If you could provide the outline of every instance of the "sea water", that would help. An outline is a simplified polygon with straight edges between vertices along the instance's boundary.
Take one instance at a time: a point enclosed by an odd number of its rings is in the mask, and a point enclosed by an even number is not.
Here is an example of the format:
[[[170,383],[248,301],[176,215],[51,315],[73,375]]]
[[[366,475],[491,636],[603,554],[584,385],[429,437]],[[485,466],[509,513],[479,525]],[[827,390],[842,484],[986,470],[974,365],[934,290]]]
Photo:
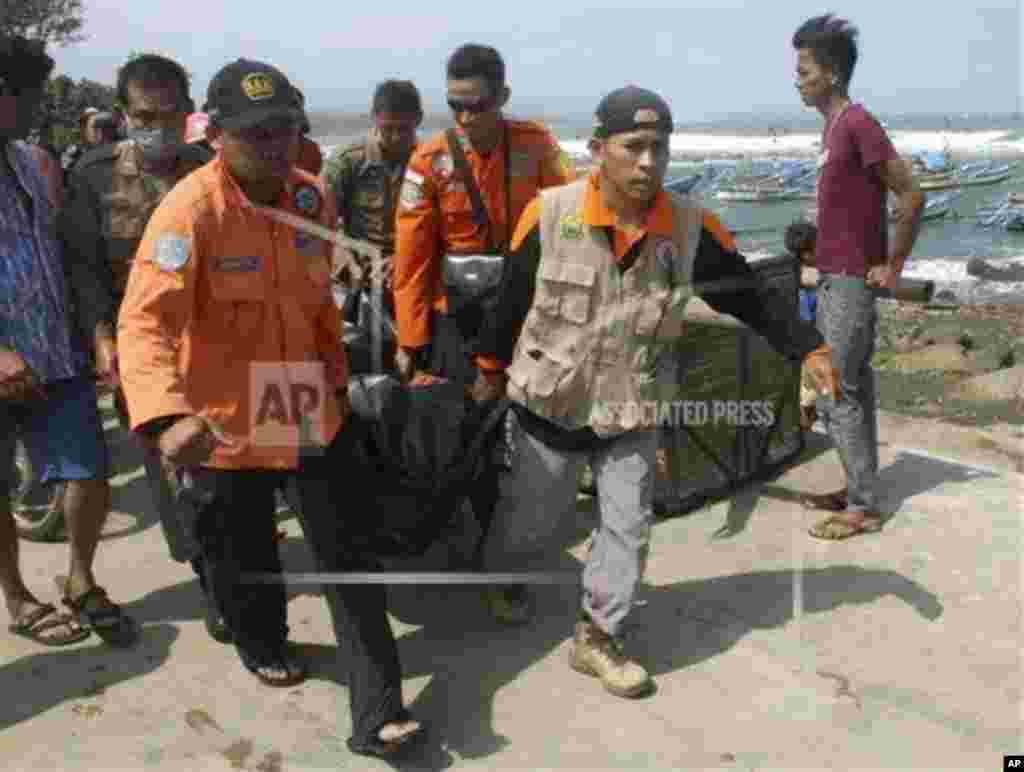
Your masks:
[[[998,265],[1024,265],[1024,234],[978,225],[976,211],[986,203],[1011,191],[1024,192],[1024,129],[1007,120],[1003,125],[992,121],[961,130],[911,126],[890,127],[889,134],[898,152],[905,158],[915,153],[946,151],[955,163],[981,159],[1021,159],[1009,179],[996,184],[962,188],[949,216],[924,223],[904,273],[907,277],[935,281],[937,294],[945,290],[963,303],[1024,303],[1024,283],[982,281],[966,273],[970,258],[979,257]],[[669,178],[701,172],[707,164],[723,167],[759,160],[815,158],[819,147],[820,131],[742,130],[729,126],[682,130],[672,135]],[[705,205],[717,213],[727,227],[737,231],[738,248],[751,260],[783,253],[783,230],[794,219],[811,216],[814,202],[805,200],[767,203],[719,202],[711,191],[702,197]],[[552,126],[567,153],[580,162],[589,159],[585,129],[578,125]],[[325,155],[352,138],[325,137],[318,139]],[[937,191],[931,195],[943,195],[949,191]]]

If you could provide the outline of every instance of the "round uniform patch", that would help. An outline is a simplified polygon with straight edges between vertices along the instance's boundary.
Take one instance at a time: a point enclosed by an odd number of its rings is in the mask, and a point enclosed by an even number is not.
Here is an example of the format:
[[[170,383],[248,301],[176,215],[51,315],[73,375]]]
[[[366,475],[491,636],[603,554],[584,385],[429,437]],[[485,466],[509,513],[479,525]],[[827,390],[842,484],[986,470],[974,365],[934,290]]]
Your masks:
[[[442,177],[450,176],[454,171],[454,162],[451,156],[445,153],[434,156],[431,163],[432,168],[435,173]]]
[[[191,256],[191,248],[188,238],[175,234],[165,234],[160,237],[156,243],[154,259],[161,270],[173,272],[178,272],[187,264]]]
[[[401,203],[407,208],[413,208],[420,204],[424,199],[424,195],[422,186],[408,179],[405,179],[401,188],[400,197]]]
[[[302,214],[312,218],[318,216],[322,202],[319,192],[313,185],[305,184],[298,187],[295,191],[293,197],[294,204],[297,210]]]

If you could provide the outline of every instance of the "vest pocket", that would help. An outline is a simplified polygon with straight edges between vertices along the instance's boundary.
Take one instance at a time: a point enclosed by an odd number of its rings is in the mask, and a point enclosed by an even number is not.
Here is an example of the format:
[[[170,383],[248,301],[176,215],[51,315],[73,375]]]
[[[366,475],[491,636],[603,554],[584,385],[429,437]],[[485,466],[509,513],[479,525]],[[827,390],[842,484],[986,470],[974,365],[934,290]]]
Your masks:
[[[544,352],[538,349],[532,349],[525,352],[524,356],[518,357],[513,366],[509,371],[509,377],[512,382],[525,391],[529,398],[547,399],[553,395],[559,385],[571,371],[572,367],[563,364],[553,359]]]
[[[665,314],[666,303],[655,297],[642,300],[639,304],[636,320],[636,334],[641,337],[654,336]]]
[[[575,324],[586,324],[590,319],[590,315],[593,289],[596,279],[596,270],[591,266],[573,263],[546,263],[542,262],[538,271],[538,280],[535,299],[536,307],[548,314],[560,317]]]

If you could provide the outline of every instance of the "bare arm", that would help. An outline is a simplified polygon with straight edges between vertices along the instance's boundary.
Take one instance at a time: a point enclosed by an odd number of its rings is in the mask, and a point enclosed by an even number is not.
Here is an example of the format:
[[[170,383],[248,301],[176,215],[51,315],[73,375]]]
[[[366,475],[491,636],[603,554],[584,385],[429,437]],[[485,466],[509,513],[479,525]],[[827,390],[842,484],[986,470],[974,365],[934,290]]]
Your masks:
[[[909,164],[900,159],[882,161],[879,167],[879,174],[886,189],[896,196],[895,217],[895,233],[887,265],[882,267],[880,271],[872,271],[874,282],[868,282],[891,287],[902,270],[919,234],[924,203],[924,196],[913,177]],[[881,275],[882,271],[888,274],[889,281],[884,281]]]

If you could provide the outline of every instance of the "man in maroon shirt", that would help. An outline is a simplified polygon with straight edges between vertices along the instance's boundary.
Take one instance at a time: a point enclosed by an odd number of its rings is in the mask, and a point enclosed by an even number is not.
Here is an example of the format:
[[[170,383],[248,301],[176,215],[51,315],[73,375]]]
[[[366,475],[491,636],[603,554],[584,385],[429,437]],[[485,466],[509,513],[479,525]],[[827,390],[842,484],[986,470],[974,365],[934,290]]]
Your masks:
[[[872,288],[893,288],[917,237],[924,200],[913,179],[909,165],[900,159],[882,126],[862,105],[851,102],[847,91],[857,58],[857,30],[844,20],[826,14],[806,21],[795,33],[791,42],[798,54],[796,84],[804,104],[817,108],[825,118],[818,169],[817,194],[818,216],[817,265],[820,273],[817,324],[833,352],[833,361],[840,374],[838,399],[823,396],[820,412],[839,453],[848,484],[838,492],[809,496],[804,504],[812,508],[829,510],[835,513],[810,528],[812,536],[835,540],[882,528],[877,489],[878,456],[877,421],[874,376],[870,363],[874,352],[877,318]],[[898,214],[890,252],[887,236],[886,193],[895,194]]]

